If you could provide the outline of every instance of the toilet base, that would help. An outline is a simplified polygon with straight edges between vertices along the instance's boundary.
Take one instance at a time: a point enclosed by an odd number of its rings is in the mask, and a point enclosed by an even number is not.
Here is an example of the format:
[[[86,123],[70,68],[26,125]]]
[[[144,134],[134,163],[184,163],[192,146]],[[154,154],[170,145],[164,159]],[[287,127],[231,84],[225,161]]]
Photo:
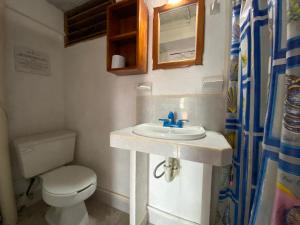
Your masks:
[[[51,207],[47,212],[45,216],[46,222],[50,225],[88,225],[89,223],[89,216],[84,202],[68,207],[64,207],[60,208],[56,207]]]

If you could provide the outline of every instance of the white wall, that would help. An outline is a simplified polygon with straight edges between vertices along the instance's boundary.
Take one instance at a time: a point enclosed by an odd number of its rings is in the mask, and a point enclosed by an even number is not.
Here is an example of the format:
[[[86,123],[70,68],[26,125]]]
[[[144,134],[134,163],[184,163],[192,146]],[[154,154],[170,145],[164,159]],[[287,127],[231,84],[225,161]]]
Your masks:
[[[106,38],[100,38],[95,40],[84,42],[65,49],[65,84],[66,90],[65,95],[66,123],[66,127],[78,131],[79,135],[76,158],[79,163],[86,165],[94,169],[98,176],[98,185],[101,190],[105,189],[125,196],[129,196],[129,153],[125,151],[114,150],[110,148],[109,137],[110,131],[123,128],[136,124],[136,95],[135,88],[138,81],[142,80],[144,76],[136,76],[118,77],[106,72]]]
[[[66,90],[65,94],[66,126],[77,131],[79,135],[77,150],[77,161],[94,169],[97,173],[99,180],[98,186],[100,191],[106,191],[129,197],[129,154],[124,151],[109,148],[109,132],[113,130],[133,126],[136,122],[136,84],[142,81],[151,81],[153,85],[153,95],[178,95],[202,93],[202,80],[206,77],[216,76],[223,78],[226,70],[224,66],[227,58],[228,37],[230,26],[229,21],[230,15],[226,8],[225,2],[221,1],[221,13],[214,16],[209,16],[209,4],[214,0],[206,0],[206,16],[204,66],[195,66],[183,69],[161,70],[152,71],[152,7],[160,5],[166,1],[159,0],[148,0],[149,10],[149,70],[147,75],[119,77],[106,72],[106,38],[101,38],[81,43],[65,49],[65,84]],[[188,179],[190,183],[186,183],[186,178],[169,185],[171,191],[169,193],[169,198],[178,199],[178,194],[181,194],[181,200],[185,197],[184,193],[188,191],[190,197],[187,197],[185,202],[178,201],[177,208],[182,207],[198,207],[197,199],[193,204],[192,197],[197,194],[197,188],[200,188],[198,180],[194,178],[200,165],[184,162],[181,167],[192,176]],[[199,218],[195,213],[188,215],[184,214],[180,216],[197,222]],[[161,157],[150,157],[150,169],[160,161]],[[150,180],[150,190],[158,190],[157,186]],[[222,121],[223,111],[219,109],[218,121]],[[215,119],[208,112],[202,119],[209,117],[210,121]],[[219,106],[222,110],[222,93],[215,97],[221,99]],[[206,107],[200,102],[198,108]],[[190,184],[193,188],[187,189]],[[162,210],[169,211],[161,206]],[[215,125],[220,128],[220,123]]]
[[[4,87],[4,75],[3,77],[4,71],[4,34],[4,17],[5,19],[4,12],[5,7],[4,5],[4,1],[2,0],[0,0],[0,33],[1,31],[0,38],[0,71],[1,75],[0,76],[0,84],[3,84],[1,85],[0,94],[0,103],[2,107],[5,101],[4,94],[4,89],[1,87]]]
[[[214,15],[210,15],[210,5],[214,0],[205,0],[206,13],[205,20],[205,45],[203,62],[203,66],[194,66],[187,68],[167,70],[157,70],[151,71],[152,67],[152,25],[153,17],[152,8],[157,7],[165,3],[165,0],[148,0],[149,14],[150,15],[149,20],[149,72],[153,85],[153,95],[166,95],[193,94],[202,92],[201,85],[203,78],[212,76],[219,77],[224,77],[225,71],[226,73],[225,62],[228,54],[229,44],[228,38],[230,31],[230,9],[229,11],[230,1],[221,1],[221,10],[220,14]]]
[[[8,129],[7,112],[5,104],[4,89],[5,86],[4,81],[4,60],[5,56],[4,45],[4,30],[5,18],[4,14],[5,10],[4,1],[0,0],[0,206],[1,222],[4,224],[16,224],[17,220],[17,212],[15,202],[12,173],[11,170],[11,165],[10,154],[8,144]]]
[[[5,0],[6,3],[6,7],[11,10],[15,11],[22,15],[26,17],[30,17],[33,23],[34,22],[39,23],[45,28],[49,28],[63,35],[64,33],[64,26],[63,13],[45,0],[28,0],[24,1],[18,0]]]
[[[5,37],[6,41],[5,46],[6,93],[8,102],[9,124],[9,136],[11,140],[17,136],[27,135],[50,130],[61,129],[64,127],[64,96],[63,91],[64,87],[63,78],[63,51],[64,49],[63,36],[56,31],[62,31],[63,23],[63,14],[58,10],[44,0],[29,0],[25,1],[7,0],[5,13],[6,23]],[[43,76],[29,73],[17,72],[15,69],[14,50],[17,45],[46,53],[50,57],[51,71],[51,76]],[[15,179],[17,192],[19,193],[25,189],[23,181],[17,168],[16,158],[12,158],[15,172]]]

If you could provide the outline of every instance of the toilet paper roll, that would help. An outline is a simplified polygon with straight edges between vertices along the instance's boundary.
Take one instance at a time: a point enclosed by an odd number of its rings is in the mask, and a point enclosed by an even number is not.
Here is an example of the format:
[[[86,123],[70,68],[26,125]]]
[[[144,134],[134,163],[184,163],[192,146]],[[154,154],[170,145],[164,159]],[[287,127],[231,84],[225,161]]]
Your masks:
[[[125,57],[124,57],[120,55],[113,55],[112,58],[112,63],[111,68],[124,68],[125,66]]]

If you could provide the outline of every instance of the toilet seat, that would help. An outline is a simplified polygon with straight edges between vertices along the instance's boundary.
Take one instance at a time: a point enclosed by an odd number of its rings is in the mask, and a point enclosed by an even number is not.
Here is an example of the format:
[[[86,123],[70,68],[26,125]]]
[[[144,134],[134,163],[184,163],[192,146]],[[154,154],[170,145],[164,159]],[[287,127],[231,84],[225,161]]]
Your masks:
[[[85,200],[93,194],[96,188],[97,178],[95,172],[88,168],[82,166],[72,165],[70,166],[64,166],[44,174],[40,176],[42,180],[43,198],[45,202],[52,206],[57,207],[64,207],[77,204],[78,203]]]

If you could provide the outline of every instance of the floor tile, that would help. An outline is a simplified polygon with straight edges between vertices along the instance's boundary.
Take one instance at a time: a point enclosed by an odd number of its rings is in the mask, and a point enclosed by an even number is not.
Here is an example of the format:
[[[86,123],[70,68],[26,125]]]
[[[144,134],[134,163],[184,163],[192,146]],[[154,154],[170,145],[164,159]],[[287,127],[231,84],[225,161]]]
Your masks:
[[[90,197],[86,202],[87,209],[90,215],[90,225],[129,225],[129,215],[125,213],[104,204]],[[48,208],[48,206],[42,201],[32,206],[27,208],[26,208],[19,213],[19,221],[18,225],[48,225],[44,218],[44,216]]]

